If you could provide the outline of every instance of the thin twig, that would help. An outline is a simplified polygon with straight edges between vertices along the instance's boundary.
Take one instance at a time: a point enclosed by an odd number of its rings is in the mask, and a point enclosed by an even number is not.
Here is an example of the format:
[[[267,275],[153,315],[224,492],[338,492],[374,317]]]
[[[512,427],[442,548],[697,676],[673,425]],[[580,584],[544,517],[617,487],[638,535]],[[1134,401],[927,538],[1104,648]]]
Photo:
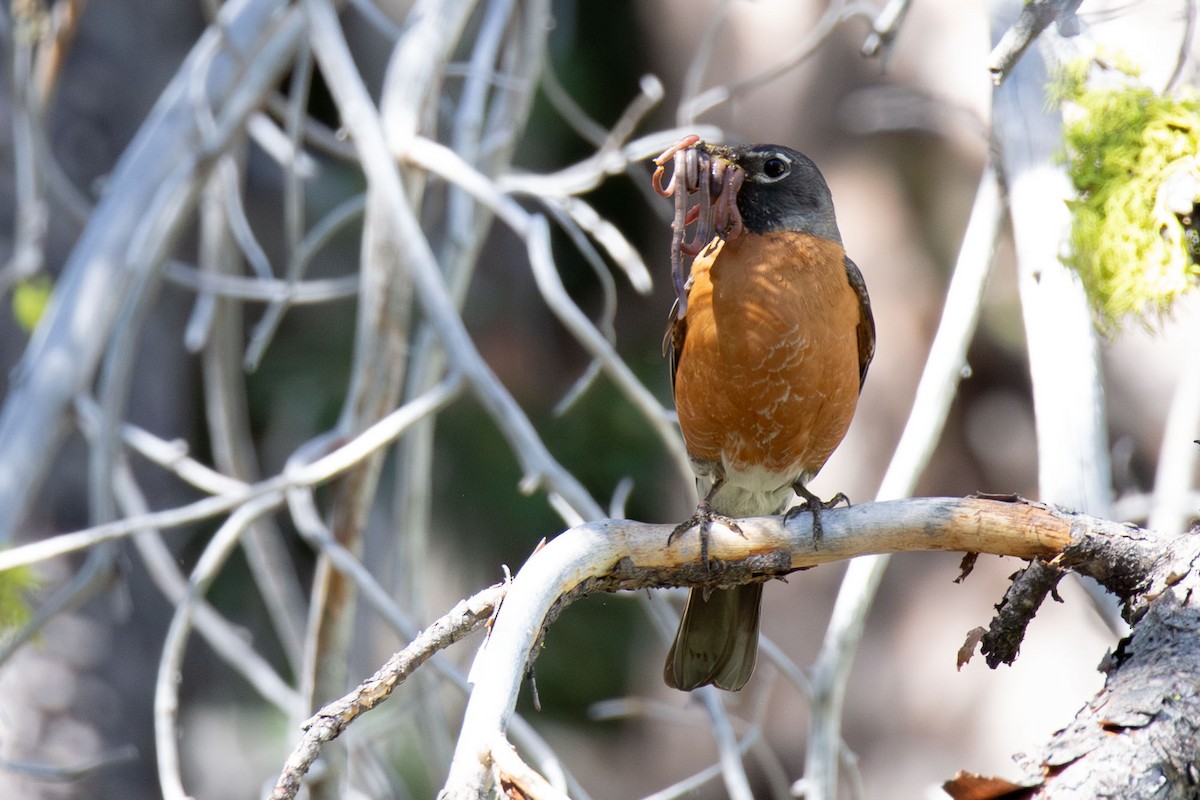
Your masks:
[[[723,702],[719,690],[710,686],[699,689],[700,700],[710,714],[713,736],[717,747],[719,763],[723,780],[731,800],[752,800],[754,795],[751,789],[742,758],[744,751],[740,746],[728,717],[724,712]]]
[[[795,796],[792,791],[792,783],[780,756],[762,734],[762,724],[756,724],[751,726],[744,738],[753,738],[749,749],[750,753],[758,763],[773,800],[794,800]]]
[[[616,339],[615,322],[617,307],[617,290],[616,283],[603,258],[578,224],[558,205],[551,202],[546,207],[550,214],[566,233],[577,250],[591,269],[600,287],[602,302],[596,327],[610,343],[615,344]],[[593,357],[583,373],[555,405],[553,412],[556,416],[563,416],[592,385],[601,372],[602,367],[599,361]],[[609,516],[624,516],[615,513]]]
[[[361,151],[362,161],[382,199],[386,201],[396,239],[397,255],[408,265],[423,308],[454,363],[458,364],[481,402],[505,435],[526,473],[523,486],[530,490],[542,485],[562,497],[575,509],[583,509],[588,518],[601,518],[601,508],[580,483],[557,463],[543,445],[526,416],[480,356],[455,309],[428,244],[416,219],[404,199],[404,191],[390,154],[391,150],[379,128],[369,95],[354,70],[343,42],[336,52],[313,48],[327,75],[338,74],[331,86],[342,108],[343,120]],[[337,25],[331,11],[313,26],[322,31],[326,23]],[[332,69],[324,63],[326,58],[337,59]],[[342,80],[340,76],[353,71],[354,79]]]
[[[270,280],[275,277],[269,256],[255,234],[246,213],[240,188],[242,168],[233,158],[223,158],[219,163],[219,169],[226,171],[223,181],[219,184],[225,192],[224,196],[226,220],[233,238],[253,272],[259,279]]]
[[[298,176],[308,179],[317,176],[318,165],[315,159],[300,147],[300,143],[284,133],[266,113],[261,111],[251,114],[246,123],[246,130],[251,140],[260,147],[265,154],[286,170],[294,170]],[[300,125],[302,137],[307,118]]]
[[[152,463],[170,472],[193,487],[207,494],[234,494],[243,492],[249,487],[246,483],[217,471],[189,456],[187,443],[182,440],[165,440],[127,421],[120,426],[120,433],[123,444]],[[86,436],[91,436],[99,429],[101,418],[98,405],[93,399],[85,395],[78,395],[76,401],[75,408],[81,428]]]
[[[50,9],[50,34],[38,49],[34,70],[36,89],[43,110],[48,108],[55,92],[65,64],[78,33],[80,22],[87,4],[86,0],[57,0]]]
[[[423,631],[404,648],[391,657],[372,677],[362,682],[356,690],[325,706],[304,724],[305,733],[286,760],[283,770],[271,795],[272,800],[291,800],[298,792],[303,777],[320,753],[324,744],[340,735],[356,719],[382,702],[434,653],[450,646],[488,621],[508,587],[501,584],[484,590],[461,602]]]
[[[650,795],[645,796],[642,800],[672,800],[688,796],[717,778],[721,775],[721,767],[718,763],[699,771],[689,777]],[[761,730],[756,728],[751,733],[741,739],[738,743],[738,753],[743,753],[757,741],[761,735]]]
[[[708,141],[720,141],[723,137],[722,130],[712,125],[692,124],[654,132],[630,141],[618,150],[601,150],[581,161],[557,171],[543,174],[513,172],[498,176],[496,183],[500,192],[537,197],[563,197],[584,194],[598,187],[609,177],[624,174],[631,165],[645,166],[647,161],[686,135],[695,134]]]
[[[607,130],[597,122],[582,108],[561,83],[550,59],[545,59],[541,79],[541,87],[551,106],[579,136],[590,144],[598,148],[603,145],[608,135]]]
[[[283,475],[291,479],[286,498],[293,521],[301,535],[339,571],[349,577],[366,596],[369,603],[403,635],[415,629],[409,617],[401,612],[389,594],[355,554],[338,541],[317,510],[310,484],[301,477],[337,452],[321,455],[333,437],[327,434],[297,449],[289,459]],[[422,419],[439,411],[457,395],[461,386],[461,378],[454,373],[423,396],[412,401],[384,420],[396,424],[394,435],[387,438],[388,443]],[[335,469],[334,474],[342,474],[348,467]]]
[[[184,652],[191,629],[194,605],[208,590],[224,563],[234,550],[246,529],[258,517],[276,507],[268,496],[244,504],[234,511],[209,542],[190,576],[188,593],[176,607],[165,638],[155,684],[154,707],[155,746],[160,786],[165,800],[189,800],[189,794],[183,789],[177,730],[179,699]]]
[[[66,782],[76,781],[90,776],[100,771],[136,760],[139,756],[138,748],[131,743],[74,764],[62,766],[24,762],[0,760],[0,771],[29,776],[43,781]]]
[[[410,22],[394,49],[387,70],[382,118],[363,82],[332,2],[307,0],[302,5],[309,19],[309,37],[313,52],[344,125],[354,140],[369,185],[360,267],[361,281],[351,379],[339,420],[339,429],[348,436],[366,427],[398,402],[408,361],[413,284],[420,284],[420,271],[410,255],[416,241],[425,249],[427,277],[445,289],[410,202],[420,202],[420,190],[407,196],[386,143],[390,137],[402,142],[424,130],[437,103],[441,69],[450,59],[473,7],[473,2],[418,2],[410,14]],[[348,676],[347,667],[356,594],[354,584],[331,568],[329,550],[324,550],[319,563],[314,589],[313,628],[310,651],[314,703],[341,695]],[[354,554],[361,552],[363,532],[378,483],[383,453],[379,453],[341,483],[332,511],[331,528],[338,543]],[[345,766],[344,754],[335,749],[325,761],[332,778],[321,786],[336,785]],[[452,306],[440,312],[461,322]],[[403,79],[405,94],[397,95],[396,83]],[[409,227],[395,224],[397,217],[412,222]]]
[[[263,303],[286,301],[293,305],[326,303],[330,301],[347,299],[356,296],[358,287],[358,275],[352,275],[340,278],[313,279],[292,284],[282,280],[264,281],[258,278],[232,275],[209,275],[177,261],[172,261],[166,267],[165,278],[169,281],[199,292],[206,292],[230,298]],[[361,200],[355,199],[359,207],[354,213],[361,213]]]
[[[38,43],[49,37],[50,18],[42,4],[33,2],[18,2],[13,4],[12,69],[12,136],[16,219],[12,254],[7,264],[0,268],[0,295],[7,293],[11,286],[38,273],[43,267],[45,238],[50,215],[45,199],[38,142],[42,140],[44,97],[39,91],[34,64]]]
[[[988,666],[994,669],[1002,663],[1011,665],[1015,660],[1027,628],[1032,621],[1046,596],[1052,594],[1063,574],[1062,570],[1039,559],[1033,559],[1013,580],[997,609],[997,613],[980,641],[981,652],[986,658]]]
[[[246,385],[240,362],[243,333],[242,308],[228,299],[209,296],[213,326],[202,355],[204,410],[214,462],[222,472],[244,482],[260,479],[261,471],[253,447]],[[294,564],[286,548],[280,531],[269,518],[265,517],[253,523],[242,543],[250,570],[278,639],[293,671],[298,671],[301,665],[304,600]],[[229,206],[225,199],[227,190],[221,183],[232,179],[234,170],[215,172],[201,207],[201,236],[199,257],[202,269],[213,274],[228,274],[238,271],[240,264],[238,249],[227,221]]]
[[[1017,19],[1005,32],[993,49],[988,61],[988,69],[996,86],[1001,84],[1028,48],[1050,23],[1073,15],[1080,4],[1081,0],[1030,0],[1023,4]]]
[[[886,60],[887,53],[899,31],[911,5],[911,0],[890,0],[872,21],[871,31],[866,38],[860,52],[865,56],[872,57],[878,56],[882,49]]]
[[[265,658],[254,649],[245,633],[232,624],[204,599],[195,601],[192,613],[195,629],[215,653],[267,701],[286,714],[295,716],[302,712],[302,698],[296,690],[285,682]],[[134,545],[151,579],[171,604],[177,607],[184,602],[189,589],[187,579],[179,569],[177,558],[165,544],[160,531],[148,529],[136,533],[133,538]],[[146,501],[127,463],[120,461],[113,479],[114,490],[123,513],[133,515],[146,514]]]
[[[732,4],[731,0],[720,0],[709,15],[704,32],[695,46],[681,87],[680,98],[676,113],[676,123],[682,127],[695,122],[696,115],[689,110],[695,106],[696,98],[700,95],[702,83],[717,48],[720,37],[724,30]]]
[[[175,508],[128,517],[72,533],[62,534],[0,552],[0,571],[35,563],[125,537],[146,528],[170,529],[227,513],[250,501],[269,496],[278,504],[289,488],[314,486],[328,482],[395,440],[418,418],[429,412],[429,405],[444,402],[446,393],[452,395],[457,389],[454,375],[436,392],[416,403],[409,403],[393,412],[365,431],[322,457],[288,472],[253,484],[241,484],[241,489],[205,498]]]
[[[632,288],[640,294],[649,295],[652,288],[650,273],[640,255],[620,230],[612,223],[599,215],[590,204],[574,195],[560,198],[543,198],[543,202],[561,208],[570,218],[572,222],[599,244],[613,261],[624,273]]]
[[[346,436],[364,429],[398,403],[408,362],[412,300],[411,278],[398,255],[397,233],[387,220],[391,210],[368,169],[368,190],[359,267],[360,281],[350,385],[342,404],[337,428]],[[322,547],[315,575],[304,684],[314,705],[343,694],[350,673],[348,668],[359,585],[349,575],[332,567],[335,552],[357,557],[363,550],[364,534],[377,489],[384,452],[375,453],[341,481],[331,507],[329,533],[337,548]],[[388,73],[405,57],[427,56],[430,71],[445,60],[448,43],[456,40],[464,3],[449,3],[439,10],[418,2],[410,24],[393,51]],[[303,4],[310,21],[310,44],[327,85],[362,83],[334,8],[329,2],[314,0]],[[330,775],[313,789],[316,800],[336,799],[349,761],[344,747],[330,749],[324,764]],[[429,73],[411,76],[409,103],[423,112],[436,89]],[[356,109],[368,125],[381,130],[383,124],[373,103],[368,100]],[[333,99],[344,122],[350,120],[344,91],[333,90]],[[289,505],[295,519],[299,490],[289,491]],[[413,112],[414,125],[421,125],[420,114]]]
[[[302,279],[311,258],[311,251],[305,247],[304,188],[304,177],[293,159],[285,169],[283,214],[287,260],[285,279],[289,289]],[[306,109],[313,72],[313,61],[309,48],[305,45],[300,51],[291,81],[286,120],[287,138],[293,153],[300,150]],[[270,303],[255,327],[243,361],[250,372],[257,369],[268,345],[289,306],[290,295]]]

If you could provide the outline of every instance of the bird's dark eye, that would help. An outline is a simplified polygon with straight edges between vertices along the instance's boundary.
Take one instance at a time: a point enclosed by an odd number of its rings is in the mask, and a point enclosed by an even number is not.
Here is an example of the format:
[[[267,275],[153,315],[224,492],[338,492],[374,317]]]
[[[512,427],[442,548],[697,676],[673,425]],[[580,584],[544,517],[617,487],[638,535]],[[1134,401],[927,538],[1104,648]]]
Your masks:
[[[763,173],[767,178],[774,179],[779,179],[788,173],[788,164],[782,159],[778,157],[773,157],[766,160],[763,164]]]

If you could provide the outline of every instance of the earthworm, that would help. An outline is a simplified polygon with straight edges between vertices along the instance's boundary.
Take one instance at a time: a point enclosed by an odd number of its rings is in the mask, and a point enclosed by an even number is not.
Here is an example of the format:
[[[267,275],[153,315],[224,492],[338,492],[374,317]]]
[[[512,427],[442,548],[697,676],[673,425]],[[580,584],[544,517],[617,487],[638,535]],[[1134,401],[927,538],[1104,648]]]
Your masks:
[[[677,315],[681,320],[686,313],[689,269],[685,269],[684,256],[694,257],[717,236],[725,239],[736,238],[743,230],[743,222],[737,206],[737,196],[746,176],[742,169],[712,150],[694,134],[683,138],[654,159],[655,170],[652,176],[652,185],[656,193],[664,197],[673,197],[675,202],[671,251],[672,277],[677,297]],[[673,164],[673,172],[667,185],[663,188],[662,181],[668,161]],[[687,237],[687,227],[695,225],[691,236]]]

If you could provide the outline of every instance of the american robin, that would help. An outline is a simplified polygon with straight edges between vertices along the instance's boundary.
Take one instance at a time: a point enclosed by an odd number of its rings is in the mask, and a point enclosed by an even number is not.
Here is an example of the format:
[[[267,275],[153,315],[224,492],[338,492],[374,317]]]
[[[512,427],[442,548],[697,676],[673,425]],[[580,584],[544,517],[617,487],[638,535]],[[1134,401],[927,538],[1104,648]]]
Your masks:
[[[867,291],[859,268],[845,255],[828,186],[814,163],[801,153],[778,145],[719,147],[698,144],[703,164],[719,163],[718,175],[731,166],[742,171],[736,191],[736,214],[693,259],[688,283],[667,332],[676,409],[702,499],[695,516],[677,528],[672,537],[699,525],[704,555],[708,527],[715,519],[737,530],[735,518],[783,513],[794,491],[815,514],[827,507],[806,488],[847,433],[874,350],[875,328]],[[756,662],[762,583],[726,589],[692,589],[663,673],[667,685],[687,691],[710,683],[732,692],[744,687]],[[814,535],[819,535],[819,516],[814,517]]]

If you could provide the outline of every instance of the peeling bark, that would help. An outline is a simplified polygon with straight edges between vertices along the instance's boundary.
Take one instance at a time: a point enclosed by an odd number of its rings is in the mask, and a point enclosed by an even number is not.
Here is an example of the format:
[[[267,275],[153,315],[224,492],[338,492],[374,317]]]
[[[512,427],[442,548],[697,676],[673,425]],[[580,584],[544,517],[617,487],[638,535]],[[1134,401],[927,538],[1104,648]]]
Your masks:
[[[1015,782],[961,774],[943,787],[954,799],[986,798],[1168,800],[1200,798],[1200,600],[1195,589],[1199,586],[1200,535],[1165,535],[1114,523],[1106,529],[1073,530],[1074,541],[1048,566],[1071,570],[1094,578],[1122,598],[1124,618],[1133,624],[1132,632],[1100,666],[1108,674],[1104,688],[1080,711],[1070,725],[1054,734],[1041,751],[1018,758],[1025,776]],[[1041,598],[1053,587],[1054,575],[1031,575],[1019,572],[994,624],[1010,635],[1003,643],[1014,656],[1025,626],[1032,620],[1031,598]],[[1027,613],[1007,613],[1020,623],[1002,622],[1014,594]]]

